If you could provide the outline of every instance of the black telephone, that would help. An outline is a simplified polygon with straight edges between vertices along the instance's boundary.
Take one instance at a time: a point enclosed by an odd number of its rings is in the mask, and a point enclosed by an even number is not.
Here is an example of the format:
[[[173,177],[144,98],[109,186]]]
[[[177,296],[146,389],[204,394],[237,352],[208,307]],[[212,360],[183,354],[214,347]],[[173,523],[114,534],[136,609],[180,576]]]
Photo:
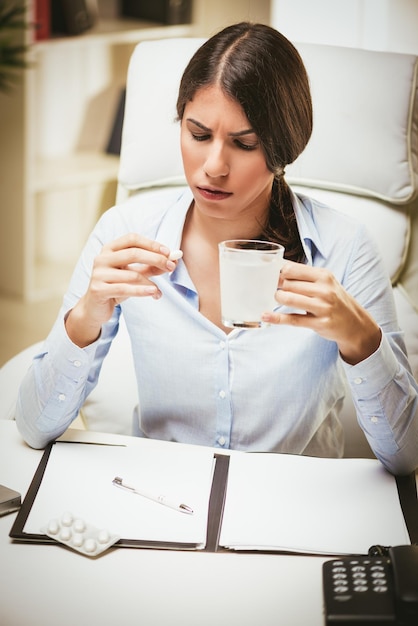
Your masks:
[[[323,564],[324,609],[326,626],[338,624],[345,626],[359,626],[375,624],[395,624],[401,626],[418,626],[418,545],[404,545],[388,548],[373,546],[369,551],[369,556],[345,557],[328,561]]]

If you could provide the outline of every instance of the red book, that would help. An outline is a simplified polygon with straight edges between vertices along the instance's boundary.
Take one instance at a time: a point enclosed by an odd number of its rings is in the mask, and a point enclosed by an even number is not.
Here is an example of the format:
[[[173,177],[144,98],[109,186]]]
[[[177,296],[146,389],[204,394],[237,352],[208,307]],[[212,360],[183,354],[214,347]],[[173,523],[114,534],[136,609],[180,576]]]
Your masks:
[[[35,41],[44,40],[49,38],[51,33],[51,27],[50,0],[35,0],[34,23],[35,21]]]

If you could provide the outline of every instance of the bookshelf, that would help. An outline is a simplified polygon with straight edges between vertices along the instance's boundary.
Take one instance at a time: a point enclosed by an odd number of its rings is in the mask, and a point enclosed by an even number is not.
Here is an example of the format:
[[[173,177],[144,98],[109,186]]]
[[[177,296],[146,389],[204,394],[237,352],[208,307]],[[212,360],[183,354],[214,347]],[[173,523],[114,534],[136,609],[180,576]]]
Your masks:
[[[99,18],[92,28],[77,36],[56,36],[35,42],[33,30],[19,35],[29,46],[29,68],[22,73],[19,82],[10,94],[0,93],[0,294],[30,301],[59,297],[64,293],[73,268],[88,235],[101,213],[115,202],[118,156],[106,152],[130,57],[136,44],[140,41],[167,37],[204,36],[210,34],[205,27],[213,30],[227,21],[255,17],[262,7],[266,18],[268,2],[252,2],[257,9],[254,14],[248,14],[248,1],[235,0],[228,7],[228,14],[222,13],[222,2],[218,0],[208,4],[205,0],[194,0],[192,24],[165,25],[147,21],[118,17],[117,0],[98,1]],[[24,3],[27,7],[28,22],[33,18],[34,0]]]

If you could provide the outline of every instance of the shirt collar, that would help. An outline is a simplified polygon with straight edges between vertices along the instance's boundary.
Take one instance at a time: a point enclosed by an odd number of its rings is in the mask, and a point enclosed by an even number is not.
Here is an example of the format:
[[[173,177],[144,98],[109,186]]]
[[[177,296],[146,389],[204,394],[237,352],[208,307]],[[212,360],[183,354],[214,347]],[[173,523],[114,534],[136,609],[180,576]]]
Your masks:
[[[290,188],[294,211],[301,240],[308,264],[313,265],[314,256],[318,253],[325,259],[324,243],[322,242],[314,219],[312,202],[310,198],[300,193],[296,193]]]
[[[188,210],[193,199],[190,188],[180,188],[179,194],[169,208],[164,214],[155,237],[161,244],[165,245],[171,250],[175,250],[180,248],[184,224]]]
[[[165,245],[171,250],[181,249],[181,241],[186,217],[193,198],[190,188],[182,188],[179,195],[164,215],[163,219],[159,226],[156,236],[159,242]],[[196,291],[184,264],[181,258],[174,271],[167,275],[167,280],[184,288],[190,291]]]

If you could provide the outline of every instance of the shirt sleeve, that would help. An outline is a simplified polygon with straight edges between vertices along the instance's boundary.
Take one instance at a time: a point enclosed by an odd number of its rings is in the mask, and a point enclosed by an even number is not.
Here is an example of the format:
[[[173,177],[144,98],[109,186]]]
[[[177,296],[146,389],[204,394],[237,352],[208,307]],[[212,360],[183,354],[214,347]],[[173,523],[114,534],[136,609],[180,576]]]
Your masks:
[[[382,330],[381,344],[374,354],[363,361],[353,366],[343,362],[357,413],[358,420],[374,453],[388,470],[395,474],[407,474],[415,470],[418,465],[418,385],[412,374],[408,360],[402,332],[398,326],[391,286],[375,248],[366,235],[359,238],[346,288],[371,314]]]
[[[43,448],[50,441],[60,436],[76,417],[87,393],[87,382],[94,358],[96,345],[92,344],[84,349],[79,348],[71,342],[66,333],[63,319],[59,319],[44,344],[43,349],[34,359],[32,364],[21,385],[19,393],[16,414],[17,425],[22,435],[29,445],[36,448]],[[90,385],[95,381],[90,379]]]
[[[396,352],[391,346],[389,338],[383,335],[381,344],[377,351],[367,359],[354,366],[344,364],[359,422],[373,451],[388,470],[395,474],[407,474],[415,470],[417,463],[418,437],[417,414],[418,409],[417,384],[408,368],[402,366],[395,356]]]
[[[89,239],[75,269],[61,309],[54,325],[44,344],[40,353],[36,355],[20,387],[16,407],[16,423],[21,434],[27,443],[34,448],[42,448],[62,434],[77,416],[82,405],[97,383],[102,363],[118,330],[120,307],[116,307],[111,319],[102,328],[100,338],[85,348],[79,348],[69,339],[65,327],[65,317],[82,295],[86,292],[90,278],[93,260],[107,238],[113,234],[106,232],[106,220],[102,220]]]

